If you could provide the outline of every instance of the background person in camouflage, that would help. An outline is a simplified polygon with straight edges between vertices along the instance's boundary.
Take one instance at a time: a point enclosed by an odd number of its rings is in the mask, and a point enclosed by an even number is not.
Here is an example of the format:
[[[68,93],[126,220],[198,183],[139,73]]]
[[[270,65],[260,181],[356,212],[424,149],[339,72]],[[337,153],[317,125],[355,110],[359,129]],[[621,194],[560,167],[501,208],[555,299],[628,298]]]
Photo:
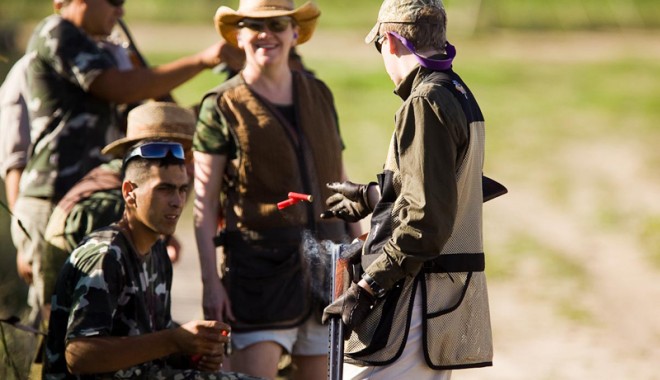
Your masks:
[[[27,80],[26,75],[28,60],[28,56],[23,56],[12,66],[0,88],[0,124],[3,136],[0,142],[0,178],[5,182],[5,192],[9,209],[12,210],[18,195],[20,177],[27,161],[27,151],[30,139],[29,134],[29,119],[25,95],[27,87]]]
[[[395,86],[395,92],[403,101],[395,116],[395,126],[383,171],[378,177],[379,185],[332,184],[336,194],[327,200],[336,216],[353,220],[362,218],[371,213],[371,227],[362,251],[361,265],[365,274],[325,310],[324,319],[331,315],[340,316],[350,332],[345,348],[344,377],[348,379],[384,379],[449,380],[453,369],[491,366],[493,353],[484,263],[482,220],[485,122],[477,102],[465,83],[451,68],[456,49],[446,41],[446,13],[441,0],[385,0],[381,6],[376,24],[365,39],[365,43],[374,43]]]
[[[230,326],[216,321],[192,321],[176,328],[171,319],[170,308],[171,304],[172,268],[161,236],[174,234],[188,192],[189,180],[184,163],[184,149],[178,142],[146,141],[131,148],[124,161],[125,178],[122,183],[122,196],[126,205],[123,217],[119,222],[88,235],[66,262],[59,276],[53,301],[47,341],[44,379],[100,378],[131,379],[177,378],[184,379],[229,379],[252,378],[238,374],[219,372]],[[202,355],[196,363],[197,369],[184,368],[187,361],[180,355]],[[177,361],[172,355],[179,356]]]
[[[31,264],[33,274],[40,273],[40,256],[44,249],[44,232],[53,207],[78,180],[105,160],[100,149],[108,143],[106,135],[112,127],[118,125],[115,109],[117,104],[127,104],[161,96],[205,69],[219,65],[222,43],[217,43],[198,53],[155,68],[137,67],[122,71],[109,54],[100,48],[96,40],[100,36],[108,36],[123,13],[123,0],[63,0],[60,14],[49,16],[39,24],[34,32],[26,54],[31,58],[28,67],[28,85],[31,132],[31,146],[26,167],[21,178],[19,196],[14,207],[12,222],[12,238],[22,262]],[[43,295],[37,294],[36,305],[44,304]],[[38,276],[33,276],[34,285],[41,288]],[[20,219],[27,233],[18,224]]]

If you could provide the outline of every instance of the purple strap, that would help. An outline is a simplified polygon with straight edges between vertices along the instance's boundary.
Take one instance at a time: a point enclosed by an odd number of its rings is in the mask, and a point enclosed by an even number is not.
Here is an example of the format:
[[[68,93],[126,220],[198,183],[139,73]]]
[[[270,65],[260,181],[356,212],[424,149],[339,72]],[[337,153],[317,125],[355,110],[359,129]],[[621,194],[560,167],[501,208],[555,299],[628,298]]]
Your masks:
[[[438,71],[450,69],[452,66],[452,62],[456,55],[456,51],[455,47],[448,42],[446,42],[445,47],[447,58],[445,59],[436,60],[420,56],[421,55],[417,54],[415,49],[411,42],[406,39],[395,32],[387,32],[396,37],[400,41],[411,51],[418,61],[420,65],[431,70],[435,70]]]

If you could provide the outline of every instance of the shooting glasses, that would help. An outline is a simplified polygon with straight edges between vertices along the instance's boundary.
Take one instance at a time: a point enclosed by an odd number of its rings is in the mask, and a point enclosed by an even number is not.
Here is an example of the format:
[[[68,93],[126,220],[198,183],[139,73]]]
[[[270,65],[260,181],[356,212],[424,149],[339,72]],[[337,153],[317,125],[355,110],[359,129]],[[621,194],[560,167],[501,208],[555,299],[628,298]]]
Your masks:
[[[261,19],[245,18],[238,22],[237,26],[241,28],[247,28],[254,31],[259,32],[263,32],[266,27],[272,32],[279,33],[285,31],[292,22],[292,18],[287,16],[280,17],[266,18]]]
[[[125,1],[126,0],[106,0],[108,3],[114,7],[121,7],[124,5]]]
[[[150,142],[138,146],[131,150],[125,157],[123,163],[124,166],[132,159],[136,157],[141,157],[147,159],[161,159],[166,157],[170,154],[178,159],[185,160],[185,154],[183,146],[179,143],[175,142]]]

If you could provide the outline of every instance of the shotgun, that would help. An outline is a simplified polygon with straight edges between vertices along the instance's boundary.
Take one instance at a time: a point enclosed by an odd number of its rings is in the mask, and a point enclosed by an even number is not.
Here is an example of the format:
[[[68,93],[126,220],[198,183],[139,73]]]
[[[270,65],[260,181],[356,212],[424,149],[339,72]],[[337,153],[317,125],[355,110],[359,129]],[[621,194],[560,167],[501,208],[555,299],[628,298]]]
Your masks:
[[[340,314],[330,317],[329,324],[329,346],[328,380],[341,380],[343,377],[343,356],[344,350],[343,325]],[[340,256],[341,245],[335,245],[331,251],[331,262],[332,286],[330,290],[331,294],[331,302],[335,300],[342,293],[337,293],[338,286],[341,286],[337,273]]]
[[[367,236],[366,232],[349,244],[341,244],[333,246],[331,250],[331,263],[332,286],[330,296],[331,302],[340,297],[351,284],[351,283],[359,281],[361,274],[361,266],[360,262],[362,249]],[[345,327],[339,314],[330,318],[329,323],[329,334],[330,346],[329,353],[328,380],[341,380],[343,375],[343,364],[345,333],[344,332]]]

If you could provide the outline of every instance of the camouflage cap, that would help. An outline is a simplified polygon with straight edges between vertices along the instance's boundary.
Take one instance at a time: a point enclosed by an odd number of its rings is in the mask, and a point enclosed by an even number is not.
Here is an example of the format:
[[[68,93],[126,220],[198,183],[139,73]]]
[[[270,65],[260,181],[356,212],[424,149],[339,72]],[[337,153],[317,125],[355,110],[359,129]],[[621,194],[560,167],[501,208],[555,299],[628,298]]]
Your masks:
[[[365,38],[365,43],[369,44],[373,42],[377,36],[382,23],[413,23],[417,21],[420,11],[427,8],[439,8],[444,14],[444,6],[441,0],[384,0],[379,11],[377,22]]]

